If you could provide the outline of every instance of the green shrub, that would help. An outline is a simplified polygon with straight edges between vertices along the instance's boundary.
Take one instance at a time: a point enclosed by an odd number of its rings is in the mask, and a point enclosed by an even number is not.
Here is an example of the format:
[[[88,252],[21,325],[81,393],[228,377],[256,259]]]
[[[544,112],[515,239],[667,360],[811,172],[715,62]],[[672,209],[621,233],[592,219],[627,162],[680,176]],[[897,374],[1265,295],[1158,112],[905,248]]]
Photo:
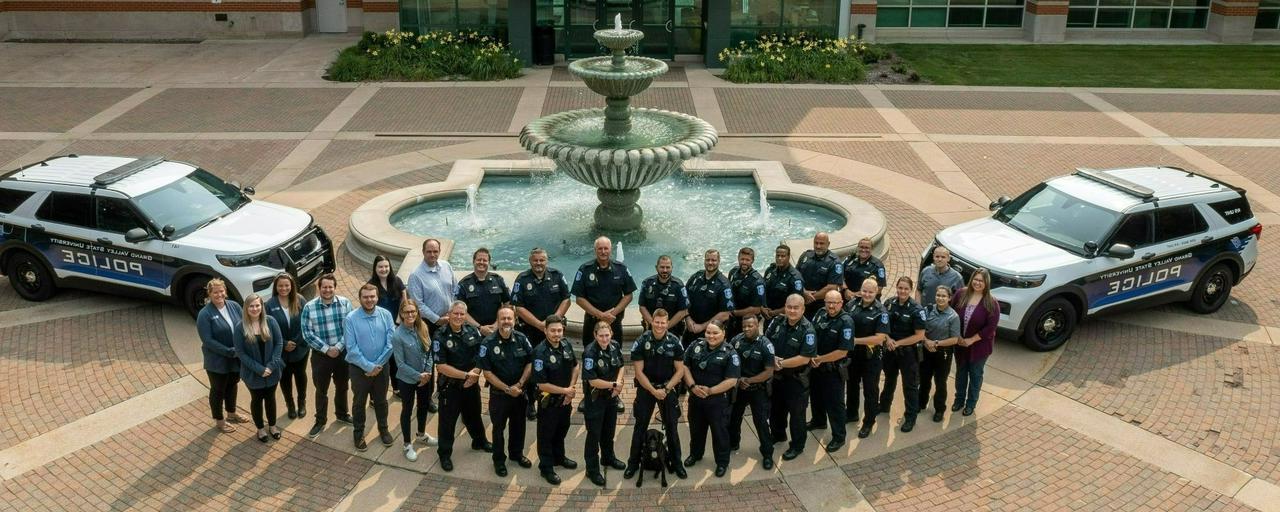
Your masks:
[[[718,55],[726,68],[723,78],[736,83],[785,83],[790,82],[857,83],[863,81],[866,73],[866,63],[875,62],[887,55],[887,51],[867,44],[855,38],[821,38],[800,33],[791,35],[764,35],[751,42],[741,42],[738,47],[727,48]]]
[[[328,79],[345,82],[386,80],[425,81],[448,79],[465,79],[482,81],[514,78],[521,75],[520,59],[515,58],[506,44],[489,36],[483,36],[475,32],[432,32],[421,35],[393,30],[381,33],[366,32],[355,46],[344,49],[330,66],[327,73]]]

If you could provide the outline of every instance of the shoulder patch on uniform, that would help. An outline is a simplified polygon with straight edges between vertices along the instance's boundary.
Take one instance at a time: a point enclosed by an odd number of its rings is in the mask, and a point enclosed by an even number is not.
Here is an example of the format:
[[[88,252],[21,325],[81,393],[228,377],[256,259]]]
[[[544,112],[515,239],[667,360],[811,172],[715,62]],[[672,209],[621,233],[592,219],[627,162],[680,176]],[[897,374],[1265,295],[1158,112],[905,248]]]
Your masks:
[[[880,315],[880,323],[887,324],[888,322],[888,313],[883,311]]]
[[[843,265],[839,263],[837,263],[834,268],[834,273],[838,274],[842,274],[843,272]]]
[[[740,364],[739,358],[738,354],[734,353],[732,354],[731,355],[731,359],[733,366],[739,366]]]
[[[534,362],[534,370],[537,371],[542,371],[543,369],[543,361],[540,359],[536,359]]]
[[[765,345],[770,353],[774,353],[775,352],[774,347],[771,341],[766,340]]]
[[[798,291],[802,290],[803,286],[802,280],[796,280],[795,279],[794,284],[796,291]]]
[[[584,361],[584,365],[586,370],[592,370],[594,367],[594,360],[590,358],[586,358]]]
[[[687,288],[683,287],[681,287],[680,290],[683,297],[687,298],[688,294],[687,292]]]
[[[432,345],[433,347],[433,351],[435,352],[439,352],[440,350],[440,343],[438,340],[434,340]]]
[[[853,332],[851,328],[844,328],[842,332],[842,335],[845,340],[849,340],[853,338],[852,337]]]
[[[730,299],[734,298],[733,297],[732,291],[730,288],[726,287],[724,291],[725,298]]]
[[[927,320],[927,310],[921,309],[919,313],[921,320]]]
[[[883,279],[885,279],[886,275],[885,268],[881,267],[877,269],[877,274],[878,278]]]
[[[581,280],[582,275],[582,271],[580,270],[576,272],[574,280],[576,282]]]
[[[485,357],[487,350],[487,346],[485,345],[481,345],[479,352],[479,357]]]
[[[815,345],[815,335],[811,333],[810,334],[806,334],[805,339],[807,345]]]
[[[762,284],[757,284],[756,291],[757,294],[762,296],[765,295],[765,286]]]

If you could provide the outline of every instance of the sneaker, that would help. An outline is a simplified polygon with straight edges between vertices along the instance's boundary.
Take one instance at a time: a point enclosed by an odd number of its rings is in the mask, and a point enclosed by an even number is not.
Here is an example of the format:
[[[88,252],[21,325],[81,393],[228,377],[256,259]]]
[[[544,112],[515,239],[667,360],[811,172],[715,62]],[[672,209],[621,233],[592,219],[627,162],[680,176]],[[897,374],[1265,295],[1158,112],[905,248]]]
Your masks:
[[[406,444],[404,447],[404,454],[406,459],[411,462],[415,462],[418,458],[417,453],[412,444]]]
[[[430,434],[424,432],[418,435],[416,441],[429,447],[433,447],[438,446],[438,439]]]
[[[339,415],[336,417],[336,421],[348,424],[353,424],[352,417],[348,414],[346,415]]]
[[[308,439],[316,439],[319,435],[324,429],[326,425],[323,423],[317,422],[312,427],[307,435]]]
[[[354,443],[355,449],[360,452],[363,452],[367,450],[367,444],[363,437],[355,438]]]
[[[393,444],[393,437],[389,431],[382,431],[379,436],[382,443],[385,447],[391,447]]]

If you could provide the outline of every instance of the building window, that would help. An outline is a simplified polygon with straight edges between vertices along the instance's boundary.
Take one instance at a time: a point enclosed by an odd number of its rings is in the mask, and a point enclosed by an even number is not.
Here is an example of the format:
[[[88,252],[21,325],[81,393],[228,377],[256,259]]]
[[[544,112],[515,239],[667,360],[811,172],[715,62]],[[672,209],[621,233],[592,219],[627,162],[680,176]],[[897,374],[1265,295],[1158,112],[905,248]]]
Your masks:
[[[1021,27],[1025,0],[878,0],[876,27],[945,27],[968,28],[994,28]]]
[[[507,39],[507,14],[508,0],[400,0],[400,20],[401,30],[420,34],[435,31],[474,31],[503,40]]]
[[[1255,23],[1255,29],[1272,30],[1280,29],[1280,0],[1261,0]]]
[[[834,37],[838,35],[839,9],[840,0],[730,0],[730,44],[736,45],[740,41],[751,41],[764,34],[775,34],[803,32],[817,36]]]
[[[1070,0],[1067,27],[1072,28],[1124,28],[1147,29],[1204,29],[1207,24],[1210,0]]]

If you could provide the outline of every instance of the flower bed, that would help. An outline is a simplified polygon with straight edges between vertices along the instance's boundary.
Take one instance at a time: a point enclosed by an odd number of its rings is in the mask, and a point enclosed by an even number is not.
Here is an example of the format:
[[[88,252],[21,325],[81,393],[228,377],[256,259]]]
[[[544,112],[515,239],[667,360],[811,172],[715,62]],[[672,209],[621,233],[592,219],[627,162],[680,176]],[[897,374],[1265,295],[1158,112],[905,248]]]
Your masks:
[[[390,30],[382,33],[365,32],[359,43],[342,51],[327,71],[327,79],[346,82],[388,80],[411,81],[427,81],[451,79],[465,79],[482,81],[514,78],[521,75],[521,62],[515,58],[506,44],[491,37],[472,32],[432,32],[420,35],[409,32]]]
[[[854,38],[824,38],[801,33],[790,35],[764,35],[751,42],[742,41],[737,47],[725,48],[718,56],[725,66],[724,79],[737,83],[860,83],[866,78],[867,64],[876,62],[887,56],[887,51]]]

